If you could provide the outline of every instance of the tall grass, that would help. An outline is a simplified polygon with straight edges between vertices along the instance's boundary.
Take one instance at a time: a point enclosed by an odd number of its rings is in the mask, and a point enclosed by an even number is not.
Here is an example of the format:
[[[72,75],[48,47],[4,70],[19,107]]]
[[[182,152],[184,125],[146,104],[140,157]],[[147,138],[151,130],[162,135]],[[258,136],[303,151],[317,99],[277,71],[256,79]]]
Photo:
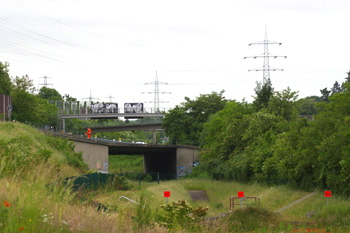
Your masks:
[[[18,231],[31,232],[79,232],[83,231],[90,232],[118,232],[116,221],[118,214],[110,212],[108,216],[95,210],[97,208],[87,205],[83,205],[75,198],[75,194],[71,191],[70,187],[58,185],[57,181],[65,177],[79,175],[80,171],[68,164],[63,151],[70,149],[64,148],[60,151],[48,144],[47,136],[25,125],[17,123],[0,123],[0,133],[1,137],[0,150],[0,219],[0,231],[13,233]],[[51,155],[46,159],[42,158],[43,147]],[[61,141],[59,146],[64,146]],[[128,229],[130,225],[126,225]]]

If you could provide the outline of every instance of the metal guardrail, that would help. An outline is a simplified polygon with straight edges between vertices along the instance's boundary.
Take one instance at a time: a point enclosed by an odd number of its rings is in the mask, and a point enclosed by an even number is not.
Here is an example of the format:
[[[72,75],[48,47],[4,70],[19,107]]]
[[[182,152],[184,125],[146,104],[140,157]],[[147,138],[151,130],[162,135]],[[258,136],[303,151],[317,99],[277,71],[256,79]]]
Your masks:
[[[275,213],[280,213],[289,208],[290,208],[304,200],[314,195],[316,193],[314,192],[312,193],[311,193],[291,203],[286,206],[285,206],[282,208],[275,211]]]
[[[243,203],[244,200],[250,199],[254,199],[255,201],[255,203],[259,203],[260,202],[260,198],[256,197],[230,197],[230,211],[231,213],[234,209],[234,206],[236,205],[240,205],[241,207],[246,204]],[[235,199],[240,200],[240,203],[236,204],[235,204],[234,200],[235,202]]]
[[[139,203],[125,196],[120,196],[119,200],[120,199],[122,199],[123,198],[135,204],[140,205]],[[144,207],[144,206],[143,205],[143,207]]]

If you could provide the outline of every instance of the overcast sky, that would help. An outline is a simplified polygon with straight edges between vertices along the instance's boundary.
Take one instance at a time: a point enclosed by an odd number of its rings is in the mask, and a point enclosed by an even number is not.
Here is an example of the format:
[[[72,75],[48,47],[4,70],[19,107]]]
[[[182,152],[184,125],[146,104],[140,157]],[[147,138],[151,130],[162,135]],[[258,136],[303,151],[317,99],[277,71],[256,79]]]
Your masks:
[[[200,95],[225,90],[225,98],[240,101],[245,98],[251,103],[256,82],[263,79],[263,72],[248,72],[249,69],[262,68],[264,59],[242,59],[246,56],[259,55],[264,54],[264,47],[260,45],[248,46],[249,43],[263,41],[266,27],[269,41],[281,42],[283,45],[269,45],[269,52],[273,55],[282,55],[288,58],[270,59],[270,66],[285,70],[270,73],[272,84],[277,92],[289,87],[294,91],[298,91],[300,98],[312,95],[320,95],[320,89],[332,87],[335,81],[343,82],[350,67],[350,39],[349,22],[350,0],[255,0],[233,1],[179,0],[175,1],[161,0],[94,0],[0,0],[0,61],[9,63],[11,77],[27,75],[33,80],[37,88],[43,87],[45,75],[49,84],[63,95],[67,94],[80,100],[91,97],[98,98],[93,101],[112,101],[118,103],[120,107],[127,102],[144,102],[146,107],[153,107],[156,73],[158,73],[160,108],[172,107],[183,102],[185,96],[194,99]]]

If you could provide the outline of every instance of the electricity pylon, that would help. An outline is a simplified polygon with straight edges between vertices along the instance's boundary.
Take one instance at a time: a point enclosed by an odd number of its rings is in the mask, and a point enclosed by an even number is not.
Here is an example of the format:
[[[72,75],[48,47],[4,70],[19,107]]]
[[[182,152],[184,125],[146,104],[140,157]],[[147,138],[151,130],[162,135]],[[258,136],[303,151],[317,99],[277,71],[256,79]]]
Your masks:
[[[146,84],[144,85],[153,84],[154,84],[154,91],[152,92],[142,92],[142,94],[154,94],[154,101],[150,101],[151,103],[153,102],[154,104],[154,112],[160,112],[159,109],[159,103],[166,103],[168,102],[160,101],[159,98],[159,94],[171,94],[171,92],[160,92],[159,89],[159,84],[168,85],[168,83],[163,82],[159,82],[158,79],[157,70],[156,73],[155,82],[144,83]]]
[[[257,42],[253,43],[250,43],[249,46],[254,45],[263,45],[264,47],[264,52],[262,55],[250,56],[244,57],[244,59],[249,58],[255,58],[253,59],[259,58],[263,58],[264,60],[263,67],[261,68],[247,70],[250,71],[263,71],[263,83],[270,79],[270,71],[283,71],[283,69],[276,68],[270,67],[269,62],[269,58],[278,58],[282,57],[283,58],[287,58],[287,56],[285,56],[271,55],[269,52],[269,45],[281,45],[283,44],[279,42],[269,41],[267,37],[267,30],[265,26],[265,34],[264,41]]]
[[[86,98],[83,98],[83,100],[86,99],[88,100],[89,104],[91,104],[93,100],[93,99],[97,99],[97,100],[100,98],[96,98],[92,96],[92,92],[90,88],[90,96]]]
[[[49,86],[53,86],[53,84],[47,82],[47,79],[49,79],[49,77],[45,76],[40,78],[44,79],[44,83],[38,84],[44,86],[45,87]]]
[[[116,98],[114,97],[110,94],[110,96],[104,98],[109,98],[109,102],[112,103],[112,99]]]

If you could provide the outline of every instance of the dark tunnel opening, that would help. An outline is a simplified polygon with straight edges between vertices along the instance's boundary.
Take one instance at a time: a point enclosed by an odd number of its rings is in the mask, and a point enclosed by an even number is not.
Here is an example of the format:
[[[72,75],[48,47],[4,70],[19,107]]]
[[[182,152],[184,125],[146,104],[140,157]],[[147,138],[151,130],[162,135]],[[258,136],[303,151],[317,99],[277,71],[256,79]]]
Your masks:
[[[151,174],[155,179],[159,174],[159,179],[164,180],[169,179],[173,179],[177,178],[177,171],[176,169],[177,165],[176,152],[176,148],[149,148],[141,147],[143,148],[135,147],[117,147],[109,146],[109,155],[134,155],[136,154],[143,155],[144,159],[144,173]]]

